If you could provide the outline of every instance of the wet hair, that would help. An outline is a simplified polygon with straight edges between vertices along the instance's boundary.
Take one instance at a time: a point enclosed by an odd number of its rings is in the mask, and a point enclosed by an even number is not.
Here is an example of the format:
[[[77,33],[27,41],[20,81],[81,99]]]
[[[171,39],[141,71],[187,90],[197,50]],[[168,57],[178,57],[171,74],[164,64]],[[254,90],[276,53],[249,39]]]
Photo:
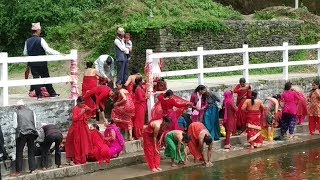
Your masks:
[[[246,83],[246,79],[244,78],[240,78],[239,81],[239,83]]]
[[[171,96],[174,95],[173,91],[169,89],[169,90],[166,91],[164,96],[166,97],[166,98]]]
[[[100,131],[100,127],[96,124],[92,124],[92,125],[96,130]]]
[[[164,122],[169,123],[173,122],[172,121],[172,119],[170,117],[166,116],[164,117],[163,118]]]
[[[205,136],[204,139],[204,143],[205,141],[206,145],[210,145],[212,142],[213,141],[211,136]]]
[[[107,65],[111,65],[113,61],[112,57],[110,56],[108,56],[105,62],[106,62]]]
[[[183,135],[182,141],[186,143],[189,143],[191,140],[191,135],[190,135],[185,132],[184,131],[182,135]]]
[[[135,67],[132,67],[131,72],[131,74],[138,74],[139,73],[139,69]]]
[[[205,90],[207,88],[203,85],[199,85],[199,87],[198,85],[194,92],[195,93],[196,93],[202,90]]]
[[[278,100],[282,97],[281,96],[280,94],[275,94],[277,95],[273,95],[272,97]]]
[[[114,123],[113,119],[109,118],[111,119],[108,119],[109,124],[114,124]]]
[[[285,85],[284,90],[290,90],[292,85],[292,83],[290,82],[286,82]]]
[[[93,62],[89,61],[87,62],[86,63],[86,68],[92,68],[93,64]]]
[[[251,104],[254,105],[254,101],[257,97],[258,93],[255,89],[253,92],[252,90]]]
[[[83,96],[79,96],[76,101],[78,103],[84,102],[84,97]]]

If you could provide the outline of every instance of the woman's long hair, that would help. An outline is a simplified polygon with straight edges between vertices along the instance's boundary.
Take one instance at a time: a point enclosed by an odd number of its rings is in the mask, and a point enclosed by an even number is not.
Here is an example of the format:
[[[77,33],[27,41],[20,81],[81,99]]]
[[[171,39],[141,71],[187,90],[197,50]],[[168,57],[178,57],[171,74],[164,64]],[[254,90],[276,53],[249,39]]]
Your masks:
[[[254,101],[257,97],[258,93],[255,89],[253,92],[252,90],[252,94],[251,101],[252,105],[254,105]]]
[[[197,87],[194,91],[194,93],[197,93],[201,91],[206,89],[206,86],[202,85],[201,85],[197,86]],[[202,102],[206,102],[208,95],[209,94],[206,93],[202,94],[202,99],[201,97]]]

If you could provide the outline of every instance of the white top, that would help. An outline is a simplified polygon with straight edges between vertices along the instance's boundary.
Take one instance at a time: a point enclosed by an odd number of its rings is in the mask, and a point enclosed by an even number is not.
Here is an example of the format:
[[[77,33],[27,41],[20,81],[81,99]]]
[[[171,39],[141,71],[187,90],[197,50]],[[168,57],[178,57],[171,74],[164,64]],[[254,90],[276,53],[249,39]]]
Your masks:
[[[16,112],[14,112],[13,117],[13,125],[14,129],[16,129],[18,125],[17,119],[17,115]],[[36,121],[37,123],[36,119],[36,115],[33,111],[34,120],[35,128],[36,126]]]
[[[105,63],[105,62],[109,56],[110,55],[102,55],[93,63],[95,64],[95,68],[103,77],[109,79],[107,80],[112,80],[114,76],[114,61],[112,57],[112,61],[111,66],[107,66]]]
[[[117,38],[116,38],[114,42],[114,43],[120,50],[126,54],[129,54],[129,48],[127,48],[125,44],[123,39]]]
[[[127,40],[129,41],[126,41],[125,45],[131,52],[132,50],[133,45],[131,40]]]
[[[49,47],[46,41],[42,38],[41,39],[41,45],[43,49],[44,49],[47,54],[54,55],[58,55],[61,53]],[[25,41],[24,52],[23,50],[23,55],[28,56],[27,49],[27,44]]]

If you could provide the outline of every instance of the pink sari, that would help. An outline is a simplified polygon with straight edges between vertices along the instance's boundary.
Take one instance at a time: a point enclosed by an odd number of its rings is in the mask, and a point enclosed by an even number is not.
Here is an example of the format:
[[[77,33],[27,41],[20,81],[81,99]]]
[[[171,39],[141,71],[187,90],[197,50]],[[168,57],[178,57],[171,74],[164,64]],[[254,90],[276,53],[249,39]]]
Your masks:
[[[112,132],[116,133],[115,134],[115,139],[111,139],[107,141],[106,142],[109,148],[109,153],[111,158],[113,158],[118,157],[120,153],[121,153],[124,148],[125,144],[125,141],[119,129],[116,125],[112,124],[110,126],[109,124],[104,133],[105,138],[106,137],[112,137]]]

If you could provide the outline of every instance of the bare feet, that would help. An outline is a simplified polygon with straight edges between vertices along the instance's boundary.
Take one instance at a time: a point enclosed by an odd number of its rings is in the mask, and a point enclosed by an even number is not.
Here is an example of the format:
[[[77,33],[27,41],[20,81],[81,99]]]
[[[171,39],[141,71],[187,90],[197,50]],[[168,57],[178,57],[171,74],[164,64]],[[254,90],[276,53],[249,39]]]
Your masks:
[[[10,175],[10,176],[14,177],[15,176],[20,176],[22,174],[19,172],[17,172]]]
[[[173,161],[171,164],[171,167],[176,167],[177,166]]]
[[[151,169],[152,172],[157,172],[159,171],[155,168]]]
[[[163,170],[159,167],[155,169],[159,170],[157,171],[161,171]]]
[[[230,143],[229,145],[225,145],[224,148],[226,149],[230,149],[231,147]]]
[[[249,147],[252,149],[254,149],[254,146],[252,145]]]

